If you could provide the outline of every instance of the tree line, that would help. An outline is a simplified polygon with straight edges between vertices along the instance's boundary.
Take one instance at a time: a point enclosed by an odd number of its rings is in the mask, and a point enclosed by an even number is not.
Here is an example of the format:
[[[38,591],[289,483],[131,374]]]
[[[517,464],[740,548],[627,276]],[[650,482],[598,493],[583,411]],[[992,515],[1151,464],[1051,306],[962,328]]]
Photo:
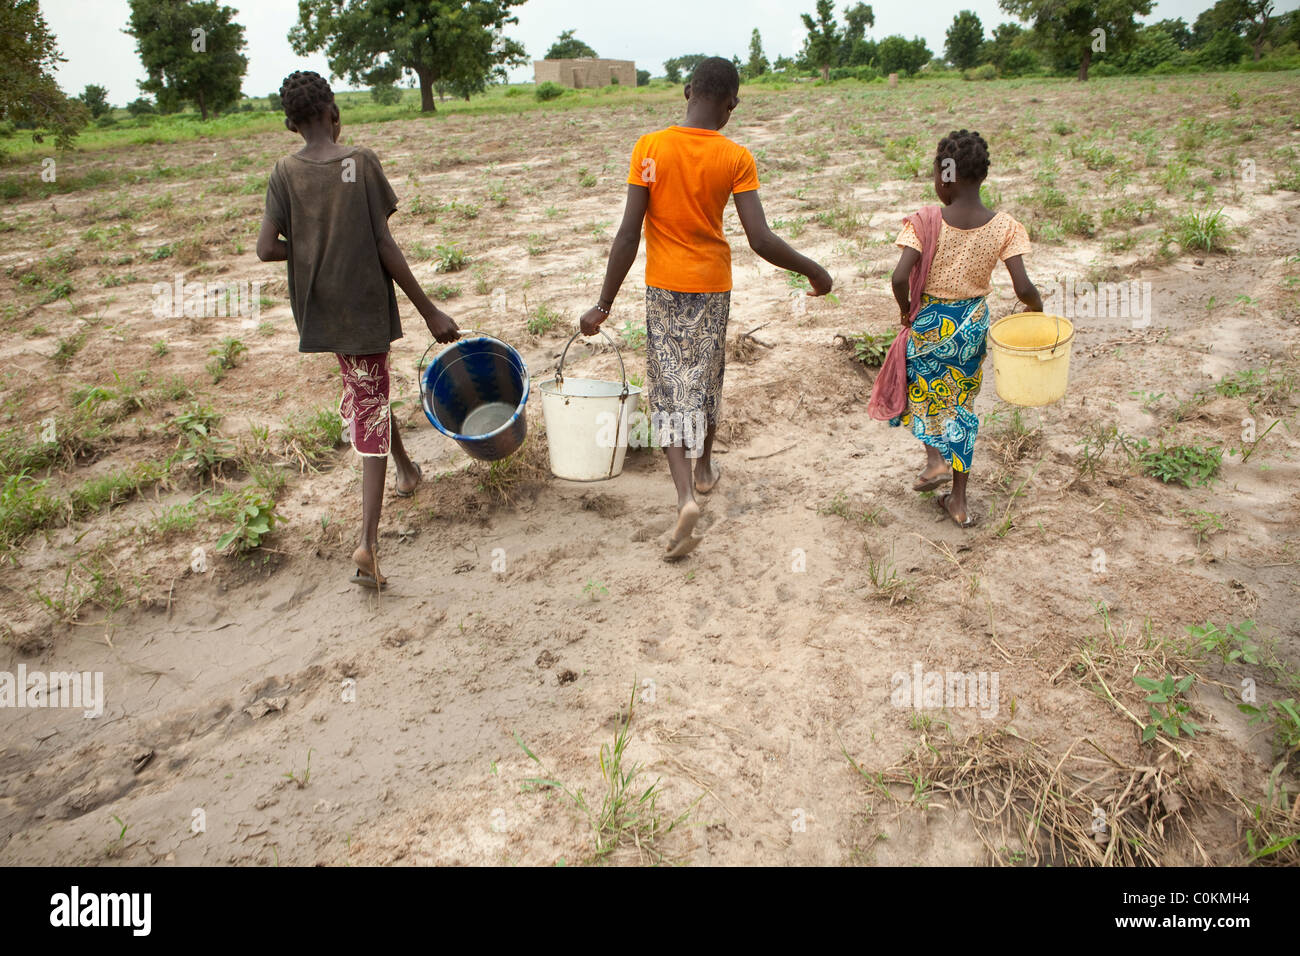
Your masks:
[[[846,7],[837,21],[834,0],[816,0],[814,12],[800,14],[806,31],[801,50],[793,57],[781,56],[769,63],[758,29],[753,30],[747,58],[731,57],[743,78],[819,76],[825,81],[846,78],[872,79],[892,73],[905,75],[959,69],[972,78],[1014,77],[1035,74],[1074,75],[1085,82],[1089,76],[1222,69],[1261,60],[1267,52],[1277,57],[1280,69],[1300,67],[1300,11],[1277,14],[1272,0],[1218,0],[1188,24],[1182,17],[1144,24],[1137,19],[1151,14],[1155,0],[999,0],[1000,8],[1020,22],[1004,22],[987,31],[979,16],[969,9],[956,13],[946,31],[942,55],[931,52],[923,38],[892,35],[876,40],[867,35],[876,22],[872,6],[858,1]],[[664,61],[666,78],[677,81],[704,55],[692,55]]]
[[[1300,67],[1300,11],[1277,14],[1272,0],[1218,0],[1189,23],[1180,18],[1140,23],[1155,7],[1153,0],[998,0],[1001,10],[1020,21],[997,24],[990,33],[972,10],[956,14],[946,32],[943,55],[934,54],[921,37],[870,37],[875,21],[872,5],[854,1],[837,20],[834,0],[815,0],[814,10],[800,15],[806,34],[797,55],[768,61],[758,28],[752,31],[747,58],[731,57],[745,80],[819,75],[823,81],[960,69],[973,79],[1042,74],[1104,75],[1227,68],[1250,63]],[[436,111],[435,96],[469,98],[506,79],[508,69],[527,63],[526,49],[505,32],[519,21],[512,11],[526,0],[298,0],[299,15],[287,38],[296,54],[324,53],[332,75],[369,88],[379,102],[397,102],[401,78],[419,89],[422,112]],[[123,31],[133,37],[147,78],[138,83],[143,95],[125,107],[134,115],[193,107],[204,118],[237,108],[247,67],[246,40],[235,10],[214,0],[129,0],[129,19]],[[62,57],[35,0],[0,0],[0,123],[31,130],[38,142],[47,131],[65,149],[80,128],[111,111],[104,87],[91,84],[77,97],[66,97],[52,76]],[[596,51],[566,29],[547,51],[546,58],[596,57]],[[676,56],[663,62],[665,79],[680,84],[706,54]],[[638,86],[650,82],[650,71],[638,70]]]

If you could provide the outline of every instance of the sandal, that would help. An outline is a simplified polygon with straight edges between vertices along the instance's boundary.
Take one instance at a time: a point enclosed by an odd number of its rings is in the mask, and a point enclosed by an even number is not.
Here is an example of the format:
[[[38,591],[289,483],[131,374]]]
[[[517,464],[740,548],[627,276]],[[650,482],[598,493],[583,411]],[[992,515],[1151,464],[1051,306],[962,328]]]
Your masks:
[[[373,576],[359,569],[357,569],[353,576],[349,579],[351,583],[358,584],[378,591],[387,586],[387,581],[381,586]]]
[[[952,477],[951,471],[949,471],[928,479],[924,475],[924,471],[919,475],[916,483],[912,486],[912,490],[919,493],[933,490],[951,481]]]
[[[399,489],[395,489],[396,496],[400,498],[409,498],[413,496],[416,489],[419,485],[422,479],[422,471],[421,467],[418,463],[414,463],[417,475],[417,481],[409,490],[403,491]]]

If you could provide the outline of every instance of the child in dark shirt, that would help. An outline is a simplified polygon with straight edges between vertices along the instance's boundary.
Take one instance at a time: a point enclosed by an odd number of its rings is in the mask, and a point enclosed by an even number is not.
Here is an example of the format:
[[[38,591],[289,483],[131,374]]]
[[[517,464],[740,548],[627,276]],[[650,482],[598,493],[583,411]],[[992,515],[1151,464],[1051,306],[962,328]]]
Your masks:
[[[287,261],[290,304],[300,336],[300,352],[335,352],[341,367],[344,389],[339,409],[354,447],[363,458],[361,534],[353,559],[356,569],[352,582],[378,589],[386,583],[378,567],[377,538],[389,454],[397,467],[397,495],[409,498],[422,478],[420,468],[407,455],[389,405],[389,344],[402,336],[393,281],[408,295],[438,342],[452,342],[460,335],[456,323],[429,300],[412,274],[388,227],[388,218],[396,208],[396,197],[373,150],[339,145],[340,115],[329,85],[315,72],[295,72],[286,78],[280,90],[289,130],[303,135],[304,149],[278,161],[268,181],[265,214],[256,246],[261,261]]]

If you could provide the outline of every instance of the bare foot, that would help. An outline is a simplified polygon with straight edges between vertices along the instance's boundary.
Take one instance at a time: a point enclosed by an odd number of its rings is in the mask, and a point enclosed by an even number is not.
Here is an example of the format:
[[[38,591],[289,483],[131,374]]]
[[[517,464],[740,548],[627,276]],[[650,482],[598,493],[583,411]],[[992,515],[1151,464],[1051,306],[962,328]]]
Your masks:
[[[664,558],[665,561],[675,561],[689,554],[695,550],[703,540],[703,537],[691,536],[684,539],[665,553]]]
[[[707,495],[713,490],[721,476],[721,468],[714,462],[710,461],[709,469],[702,471],[697,464],[694,477],[694,489],[696,493]]]
[[[693,550],[697,547],[700,539],[693,537],[693,532],[700,516],[700,509],[694,501],[689,501],[680,509],[678,519],[671,536],[666,557],[671,558],[681,557]]]
[[[377,562],[370,549],[359,547],[353,552],[353,560],[357,570],[350,581],[369,587],[377,589],[386,585],[387,581],[379,572]]]
[[[964,501],[960,507],[953,505],[953,494],[946,493],[939,496],[937,500],[940,506],[948,515],[955,524],[962,528],[969,528],[975,524],[975,518],[969,517]]]

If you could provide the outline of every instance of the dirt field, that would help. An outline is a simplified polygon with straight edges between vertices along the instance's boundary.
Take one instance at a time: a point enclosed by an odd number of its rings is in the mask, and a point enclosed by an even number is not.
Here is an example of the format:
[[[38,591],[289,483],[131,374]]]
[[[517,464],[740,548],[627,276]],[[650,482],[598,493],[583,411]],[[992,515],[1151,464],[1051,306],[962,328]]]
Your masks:
[[[282,264],[260,264],[253,253],[267,172],[296,142],[286,133],[78,154],[62,159],[61,176],[103,170],[111,183],[1,208],[3,501],[2,671],[103,672],[104,714],[88,720],[79,709],[0,708],[0,860],[7,864],[576,864],[590,861],[740,864],[1237,864],[1300,831],[1295,741],[1275,701],[1300,698],[1300,483],[1300,218],[1295,75],[1219,77],[747,89],[726,133],[756,153],[768,220],[834,274],[836,298],[791,305],[796,286],[750,252],[731,209],[735,277],[718,489],[705,503],[705,544],[679,565],[660,560],[675,500],[662,454],[633,450],[619,479],[585,486],[549,478],[537,388],[524,451],[493,469],[471,461],[422,416],[414,369],[430,338],[407,300],[393,364],[404,438],[427,478],[412,500],[386,500],[381,557],[394,586],[381,597],[348,584],[360,502],[359,464],[331,421],[340,383],[332,356],[299,355]],[[928,159],[939,136],[961,126],[982,131],[992,147],[991,200],[1031,226],[1030,275],[1045,293],[1053,282],[1149,281],[1153,316],[1078,315],[1067,398],[1023,413],[997,401],[988,362],[970,495],[981,523],[962,532],[909,487],[925,456],[917,441],[866,416],[872,375],[835,336],[892,330],[896,312],[888,287],[900,218],[930,198]],[[627,157],[638,134],[680,120],[681,102],[659,94],[633,106],[348,126],[343,138],[375,148],[401,200],[392,228],[419,276],[458,321],[511,341],[541,382],[597,290],[622,205]],[[155,286],[181,274],[190,282],[262,281],[259,316],[155,316]],[[241,489],[273,496],[285,522],[245,556],[216,548],[242,506]],[[921,672],[985,674],[998,685],[984,708],[941,699],[916,709],[909,684]],[[1203,729],[1141,742],[1149,705],[1134,678],[1196,677],[1169,712]],[[634,375],[644,374],[642,262],[637,264],[612,314]],[[1183,447],[1219,450],[1222,464],[1210,485],[1165,484],[1145,472]],[[616,815],[604,816],[612,751],[636,691],[622,773],[641,767]],[[575,345],[577,373],[615,378],[613,353]],[[1222,209],[1227,224],[1199,250],[1188,219]],[[997,275],[993,314],[1016,311],[1008,277]],[[1249,686],[1269,718],[1253,725],[1237,706]],[[469,257],[460,271],[435,272],[439,245]],[[1210,621],[1228,637],[1202,643],[1186,630]],[[1295,841],[1260,860],[1297,863]]]

